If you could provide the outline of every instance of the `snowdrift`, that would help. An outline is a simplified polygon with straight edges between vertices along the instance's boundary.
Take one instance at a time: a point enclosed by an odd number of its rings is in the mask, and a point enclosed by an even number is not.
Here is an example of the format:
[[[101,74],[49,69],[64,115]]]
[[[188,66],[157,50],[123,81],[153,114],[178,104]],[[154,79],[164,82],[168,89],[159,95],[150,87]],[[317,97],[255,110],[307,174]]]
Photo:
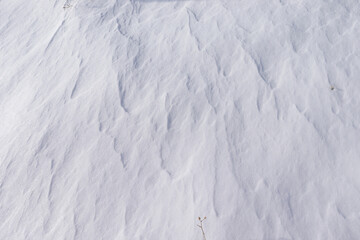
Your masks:
[[[207,240],[279,239],[360,239],[360,80],[360,6],[357,0],[279,0],[236,0],[182,1],[128,0],[41,0],[37,1],[1,0],[0,8],[0,239],[123,239],[165,239],[202,239],[201,230],[196,226],[199,216],[207,218],[203,223]]]

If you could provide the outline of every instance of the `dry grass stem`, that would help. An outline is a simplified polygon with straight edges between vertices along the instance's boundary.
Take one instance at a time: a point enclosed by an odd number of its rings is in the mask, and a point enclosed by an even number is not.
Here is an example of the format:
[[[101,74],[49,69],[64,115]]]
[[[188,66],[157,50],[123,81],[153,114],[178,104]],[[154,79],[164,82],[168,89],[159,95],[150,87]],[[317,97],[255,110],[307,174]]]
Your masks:
[[[204,218],[198,217],[198,221],[199,219],[200,224],[196,225],[201,229],[202,232],[203,238],[203,240],[206,240],[206,238],[203,226],[203,221],[206,220],[206,215]]]

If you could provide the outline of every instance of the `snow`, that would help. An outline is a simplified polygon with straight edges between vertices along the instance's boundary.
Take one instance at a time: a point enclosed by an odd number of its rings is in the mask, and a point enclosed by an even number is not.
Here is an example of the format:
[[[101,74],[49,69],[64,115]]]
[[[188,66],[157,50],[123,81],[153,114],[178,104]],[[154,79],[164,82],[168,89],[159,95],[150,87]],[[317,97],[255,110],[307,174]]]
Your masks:
[[[37,1],[1,0],[0,5],[0,217],[0,239],[154,239],[202,239],[201,230],[196,226],[199,216],[208,218],[203,222],[206,239],[360,239],[360,69],[360,3],[356,0],[222,0],[200,1],[131,0],[41,0]]]

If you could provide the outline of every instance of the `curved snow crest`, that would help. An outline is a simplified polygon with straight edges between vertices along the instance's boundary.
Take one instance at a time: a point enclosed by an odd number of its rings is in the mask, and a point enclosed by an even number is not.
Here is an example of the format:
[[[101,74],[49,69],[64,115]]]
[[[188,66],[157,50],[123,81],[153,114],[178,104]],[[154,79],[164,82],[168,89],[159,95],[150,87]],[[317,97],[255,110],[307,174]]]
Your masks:
[[[360,9],[357,1],[248,1],[117,1],[44,1],[2,0],[0,4],[0,117],[0,214],[3,220],[0,226],[0,239],[201,239],[201,233],[196,226],[197,216],[208,216],[204,227],[208,239],[356,239],[360,237],[359,165],[360,147],[358,95],[359,89]]]

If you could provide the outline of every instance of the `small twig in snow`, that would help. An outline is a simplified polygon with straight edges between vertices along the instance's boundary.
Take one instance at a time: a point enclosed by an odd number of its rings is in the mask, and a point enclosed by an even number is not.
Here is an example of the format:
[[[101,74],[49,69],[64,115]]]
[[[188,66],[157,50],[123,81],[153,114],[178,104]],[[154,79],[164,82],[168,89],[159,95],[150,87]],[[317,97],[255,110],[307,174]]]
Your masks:
[[[198,219],[200,223],[200,225],[196,225],[201,229],[202,232],[203,238],[203,240],[206,240],[205,233],[203,227],[203,221],[206,220],[206,215],[202,220],[201,217],[198,217]]]
[[[65,3],[63,7],[63,9],[66,9],[71,7],[73,6],[68,3]]]

